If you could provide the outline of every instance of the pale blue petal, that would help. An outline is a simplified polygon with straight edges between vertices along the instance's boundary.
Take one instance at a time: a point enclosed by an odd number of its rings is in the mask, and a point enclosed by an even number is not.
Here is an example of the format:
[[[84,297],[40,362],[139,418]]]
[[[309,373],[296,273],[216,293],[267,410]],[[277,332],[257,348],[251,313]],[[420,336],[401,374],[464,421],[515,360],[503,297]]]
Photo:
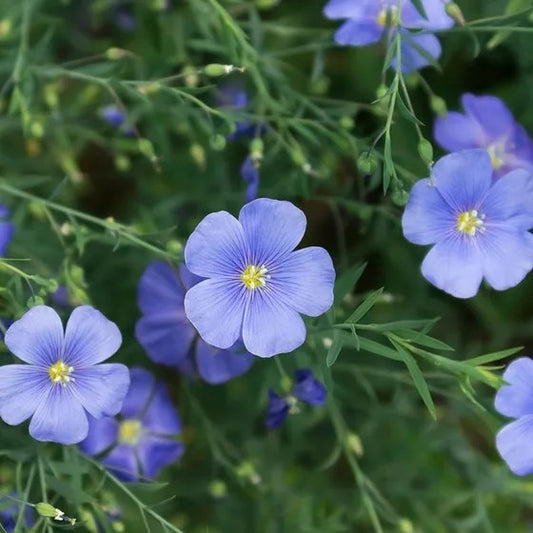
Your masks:
[[[339,45],[365,46],[379,41],[383,33],[383,27],[378,24],[376,20],[346,20],[334,34],[334,39]]]
[[[344,18],[355,19],[364,17],[367,13],[368,7],[376,0],[361,0],[357,1],[351,0],[330,0],[324,8],[323,12],[326,17],[332,19],[340,19]]]
[[[48,367],[55,363],[63,351],[63,328],[60,317],[51,307],[41,305],[32,308],[10,326],[6,333],[4,341],[9,350],[22,360],[28,363],[44,367]]]
[[[500,454],[514,474],[521,476],[527,475],[533,473],[533,415],[526,415],[511,423],[503,427],[498,433],[496,437],[496,445]]]
[[[261,198],[244,205],[239,214],[239,220],[242,225],[249,250],[248,263],[257,266],[264,264],[268,267],[286,256],[296,247],[303,237],[307,223],[305,213],[290,202]]]
[[[206,278],[228,276],[234,276],[246,268],[245,260],[247,247],[242,226],[236,218],[224,211],[208,214],[201,222],[200,222],[187,241],[184,252],[185,261],[188,268],[192,273]]]
[[[172,403],[167,390],[163,384],[156,384],[155,388],[144,413],[141,420],[143,428],[148,428],[151,432],[166,435],[173,435],[181,432],[181,422],[177,411]]]
[[[439,192],[447,203],[458,215],[463,212],[478,209],[481,203],[492,184],[492,166],[490,158],[485,150],[473,149],[450,154],[443,157],[434,165],[432,172],[433,179]]]
[[[5,256],[7,251],[8,246],[12,238],[15,228],[13,224],[9,222],[0,222],[0,256]]]
[[[435,122],[434,129],[434,135],[435,139],[440,146],[446,150],[452,152],[472,148],[481,147],[483,144],[483,133],[476,121],[463,114],[456,112],[448,112],[445,117],[438,117]]]
[[[136,481],[139,477],[139,467],[134,448],[125,444],[119,444],[111,450],[111,451],[102,461],[115,476],[120,479],[126,481]]]
[[[405,10],[409,9],[409,14],[403,14],[402,19],[403,25],[407,27],[413,27],[434,30],[442,30],[447,29],[453,26],[455,22],[446,12],[444,0],[422,0],[422,4],[427,18],[423,17],[420,13],[416,12],[417,16],[413,16],[412,10],[416,8],[409,2],[404,2]]]
[[[119,425],[115,418],[105,417],[97,419],[88,416],[89,425],[88,436],[79,445],[82,451],[89,455],[96,455],[101,453],[110,447],[114,443],[117,441],[119,429]]]
[[[247,290],[242,282],[236,280],[214,279],[209,279],[201,282],[190,289],[185,296],[185,310],[187,316],[203,339],[208,343],[219,348],[226,349],[232,346],[240,336],[242,327],[245,303],[245,294]]]
[[[116,324],[107,319],[102,313],[90,306],[79,306],[73,310],[66,326],[64,358],[65,362],[76,369],[92,366],[109,358],[118,350],[122,342],[121,334]]]
[[[327,311],[333,303],[333,288],[335,277],[335,272],[330,255],[324,248],[316,247],[308,247],[293,252],[277,267],[271,278],[267,283],[271,284],[277,296],[286,306],[306,315],[316,317]]]
[[[120,410],[130,384],[130,376],[128,368],[124,365],[120,364],[101,364],[78,371],[74,371],[73,376],[75,380],[72,384],[72,389],[73,393],[78,399],[84,408],[95,418],[99,418],[103,416],[115,416]]]
[[[495,398],[495,407],[497,411],[503,415],[510,417],[517,418],[527,415],[533,415],[533,360],[528,357],[521,357],[511,362],[507,367],[503,375],[503,380],[509,385],[503,385],[498,391]]]
[[[165,315],[178,312],[182,309],[185,290],[177,275],[176,271],[172,267],[166,263],[161,261],[155,261],[150,263],[143,273],[139,281],[138,290],[138,304],[142,313],[148,315],[161,314]]]
[[[484,276],[490,286],[497,290],[505,290],[515,286],[523,280],[533,267],[533,235],[528,232],[495,228],[490,228],[487,223],[487,230],[479,239],[479,246],[482,255]]]
[[[422,264],[422,273],[427,280],[440,289],[458,298],[469,298],[475,296],[478,291],[483,275],[483,259],[477,246],[471,242],[471,237],[466,235],[450,237],[436,243],[426,256]]]
[[[211,384],[220,384],[243,374],[247,372],[253,363],[254,357],[246,351],[240,342],[238,342],[228,350],[221,350],[211,346],[199,339],[196,348],[196,363],[198,368],[198,372],[203,380]]]
[[[141,416],[147,406],[155,385],[155,378],[151,373],[144,369],[137,367],[130,369],[130,386],[123,403],[121,414],[123,418],[137,418]]]
[[[14,425],[20,424],[31,416],[35,411],[46,395],[48,388],[52,386],[48,373],[43,369],[28,365],[13,364],[0,367],[0,416],[7,424]]]
[[[411,73],[431,64],[431,58],[434,62],[440,57],[441,51],[441,46],[439,41],[433,34],[413,34],[403,31],[402,34],[401,48],[402,72],[405,74]],[[396,59],[394,56],[391,64],[393,68],[396,68]]]
[[[136,449],[139,460],[142,466],[143,474],[147,478],[152,479],[156,477],[161,468],[176,462],[182,455],[185,449],[184,445],[180,442],[175,441],[168,439],[151,436],[146,436],[139,444]]]
[[[88,423],[87,416],[80,402],[73,394],[70,387],[57,384],[48,388],[47,393],[38,406],[31,420],[29,428],[30,435],[38,441],[49,441],[67,445],[79,443],[86,438],[88,431]]]
[[[198,283],[204,279],[204,278],[197,276],[191,272],[186,266],[187,265],[183,264],[183,263],[179,265],[179,277],[186,291]]]
[[[306,337],[306,331],[304,323],[298,312],[283,303],[276,292],[266,288],[264,289],[256,289],[250,296],[248,305],[245,313],[242,338],[246,349],[251,353],[260,357],[270,357],[278,354],[291,352],[303,344]]]
[[[493,96],[477,96],[466,92],[462,97],[461,101],[463,108],[469,117],[476,121],[480,126],[483,132],[485,140],[483,144],[489,144],[505,136],[512,135],[515,122],[512,114],[502,100]]]

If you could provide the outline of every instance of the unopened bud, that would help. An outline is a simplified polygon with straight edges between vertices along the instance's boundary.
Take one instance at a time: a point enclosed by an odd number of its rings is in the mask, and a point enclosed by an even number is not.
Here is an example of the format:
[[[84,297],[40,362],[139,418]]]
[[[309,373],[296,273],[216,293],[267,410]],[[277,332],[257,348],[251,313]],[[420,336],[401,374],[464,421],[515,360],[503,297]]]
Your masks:
[[[252,159],[256,160],[260,160],[263,156],[264,146],[263,140],[258,137],[255,137],[250,144],[250,153],[252,157]]]
[[[206,165],[206,157],[204,148],[200,144],[195,143],[190,146],[190,152],[191,156],[200,169],[205,169]]]
[[[435,113],[441,117],[446,117],[448,112],[446,103],[444,99],[437,95],[433,94],[430,99],[430,104],[431,108]]]
[[[203,71],[207,76],[214,77],[218,77],[222,76],[227,75],[238,69],[232,65],[228,65],[212,63],[205,66]]]
[[[178,256],[182,254],[183,250],[183,244],[179,241],[175,239],[171,239],[173,240],[168,241],[166,245],[166,249],[168,253],[174,256]]]
[[[161,84],[156,82],[152,83],[138,86],[137,89],[141,94],[148,95],[154,94],[158,92],[161,88]]]
[[[399,520],[398,525],[399,531],[402,533],[414,533],[415,530],[411,521],[405,518],[403,518]]]
[[[4,18],[0,20],[0,39],[5,39],[9,37],[11,33],[12,27],[12,21],[13,20]]]
[[[364,175],[368,175],[372,174],[376,171],[377,167],[377,160],[375,155],[371,152],[364,152],[360,154],[357,160],[357,167],[360,173]]]
[[[348,116],[345,115],[340,118],[339,123],[342,128],[349,131],[353,129],[355,125],[354,119],[352,117]]]
[[[185,81],[185,85],[190,88],[197,87],[199,79],[197,70],[194,66],[190,65],[186,65],[182,71]]]
[[[26,306],[29,308],[44,304],[44,300],[41,296],[35,295],[27,299]]]
[[[138,145],[139,151],[149,159],[149,160],[154,161],[157,159],[154,150],[152,143],[148,139],[142,138],[138,140]]]
[[[132,53],[124,49],[115,47],[110,47],[112,48],[107,49],[104,54],[106,58],[113,61],[122,59]]]
[[[396,186],[391,195],[391,198],[394,204],[400,207],[404,207],[407,203],[409,198],[409,194],[399,185],[400,186]]]
[[[41,121],[34,121],[32,122],[31,122],[29,130],[31,135],[36,138],[42,138],[44,135],[44,127]]]
[[[121,172],[125,172],[129,170],[131,166],[131,164],[130,159],[126,156],[122,154],[121,155],[117,155],[114,161],[115,165],[116,168]]]
[[[466,24],[464,17],[460,8],[455,2],[448,2],[445,6],[445,10],[447,14],[451,17],[458,23],[463,26]]]
[[[216,499],[220,499],[224,498],[227,494],[227,485],[221,480],[214,480],[209,483],[209,487],[208,489],[211,496]]]
[[[433,148],[431,143],[427,139],[421,138],[418,143],[417,148],[419,154],[421,158],[428,166],[432,165],[433,161]]]
[[[214,151],[223,151],[226,146],[226,138],[222,135],[218,134],[210,138],[210,144]]]
[[[346,442],[351,451],[358,457],[362,457],[364,452],[363,446],[361,441],[358,435],[350,432],[347,436]]]
[[[389,87],[383,84],[382,84],[377,88],[376,93],[376,99],[379,100],[383,98],[387,95],[389,91]]]

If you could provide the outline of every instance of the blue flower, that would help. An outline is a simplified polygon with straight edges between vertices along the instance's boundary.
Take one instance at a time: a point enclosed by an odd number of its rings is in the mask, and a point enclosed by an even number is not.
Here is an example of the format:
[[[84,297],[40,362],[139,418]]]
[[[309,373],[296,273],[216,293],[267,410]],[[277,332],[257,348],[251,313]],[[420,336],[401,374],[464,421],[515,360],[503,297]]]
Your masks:
[[[206,279],[189,289],[184,300],[186,314],[204,340],[215,347],[227,349],[241,338],[248,351],[263,358],[294,350],[305,341],[306,329],[300,313],[310,316],[319,316],[330,308],[333,302],[333,288],[335,273],[330,255],[323,248],[313,247],[292,251],[302,238],[306,227],[306,217],[302,211],[289,202],[267,199],[257,199],[242,207],[238,219],[224,211],[213,213],[205,217],[190,236],[185,247],[185,261],[191,272]]]
[[[533,172],[533,144],[522,126],[515,122],[512,114],[503,101],[493,96],[477,96],[467,93],[460,98],[465,113],[449,112],[446,117],[440,117],[435,121],[434,133],[435,139],[444,149],[452,152],[470,148],[483,148],[489,153],[496,176],[500,177],[512,170],[522,167]]]
[[[415,28],[429,30],[439,30],[451,27],[454,23],[453,19],[446,14],[444,3],[440,0],[423,0],[423,4],[427,17],[423,17],[409,0],[402,0],[401,5],[401,12],[398,13],[399,0],[330,0],[324,9],[324,14],[331,19],[347,19],[335,33],[334,39],[339,45],[363,46],[378,42],[389,28],[392,38],[399,17],[403,28]],[[429,64],[427,54],[436,60],[440,55],[441,50],[439,41],[433,34],[414,35],[402,29],[402,72],[409,73]],[[389,22],[393,27],[388,28]]]
[[[155,261],[146,268],[140,280],[138,290],[138,303],[143,315],[136,324],[136,338],[153,361],[169,366],[175,367],[187,375],[194,374],[196,370],[201,378],[212,384],[223,383],[248,371],[253,362],[253,357],[243,350],[242,343],[237,343],[233,346],[223,350],[210,346],[201,339],[185,314],[183,303],[186,290],[202,280],[189,272],[185,265],[180,265],[178,272],[165,262]]]
[[[8,349],[27,364],[11,364],[0,367],[0,416],[7,424],[16,425],[32,417],[29,429],[31,436],[37,440],[71,444],[79,442],[87,436],[88,422],[86,412],[97,418],[116,414],[120,409],[129,385],[129,371],[123,364],[98,364],[112,356],[119,349],[122,339],[117,326],[92,307],[80,306],[72,312],[64,333],[60,317],[51,307],[41,305],[32,308],[10,326],[5,335],[5,343]]]
[[[7,496],[0,496],[0,506],[2,506],[2,510],[0,512],[0,525],[9,533],[14,533],[17,525],[20,507],[22,504],[13,500]],[[24,529],[32,527],[35,521],[34,513],[32,507],[26,504],[24,507],[23,519]],[[9,495],[17,498],[18,494],[12,491]],[[10,501],[13,505],[6,506]],[[19,523],[19,531],[21,531]]]
[[[118,417],[110,418],[90,419],[88,437],[80,444],[81,450],[90,455],[106,454],[101,461],[120,478],[126,480],[134,480],[140,477],[154,478],[163,467],[177,461],[184,452],[184,445],[176,439],[181,432],[181,422],[177,411],[172,404],[165,386],[157,382],[151,373],[141,368],[132,368],[131,373],[131,385]]]
[[[279,427],[284,421],[288,414],[298,412],[297,406],[297,402],[301,401],[313,406],[320,406],[325,403],[327,392],[323,384],[315,378],[311,370],[307,368],[295,370],[294,377],[294,382],[290,394],[286,397],[281,397],[271,390],[269,390],[269,402],[265,424],[268,427],[272,429]]]
[[[526,357],[522,357],[512,362],[507,368],[503,375],[504,381],[508,383],[500,388],[495,397],[495,407],[498,412],[505,416],[516,419],[501,429],[498,433],[496,439],[496,445],[499,452],[513,473],[523,476],[533,473],[533,448],[531,444],[533,440],[533,359]]]
[[[434,165],[431,178],[421,180],[413,186],[402,220],[404,236],[411,242],[422,245],[434,245],[422,262],[422,273],[426,279],[437,287],[459,298],[473,297],[477,292],[483,277],[495,290],[504,290],[519,284],[533,267],[533,235],[527,231],[533,227],[533,175],[523,170],[516,170],[506,175],[504,179],[493,181],[493,171],[490,158],[486,151],[477,149],[459,152],[445,156]]]
[[[127,136],[134,136],[135,132],[132,126],[126,126],[127,117],[126,113],[120,108],[117,105],[111,104],[104,107],[101,111],[101,116],[112,126],[117,129],[120,129]]]
[[[241,177],[247,185],[246,192],[246,201],[249,202],[256,199],[258,191],[260,177],[258,168],[258,164],[250,154],[244,161],[241,167],[240,172]]]
[[[5,221],[5,218],[9,216],[11,212],[2,204],[0,204],[0,220],[0,229],[0,256],[4,256],[6,254],[7,248],[11,240],[12,236],[14,232],[14,225],[10,222]]]

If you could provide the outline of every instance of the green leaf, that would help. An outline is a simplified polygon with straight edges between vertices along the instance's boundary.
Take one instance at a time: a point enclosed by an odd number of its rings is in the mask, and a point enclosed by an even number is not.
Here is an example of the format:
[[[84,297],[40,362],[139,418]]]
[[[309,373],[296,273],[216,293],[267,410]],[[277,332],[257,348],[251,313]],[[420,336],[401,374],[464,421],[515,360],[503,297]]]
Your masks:
[[[364,337],[359,336],[359,344],[361,349],[380,356],[397,361],[402,361],[401,356],[394,350],[377,342]]]
[[[363,263],[351,267],[339,277],[336,279],[334,290],[334,302],[339,303],[347,294],[351,292],[363,273],[368,263]]]
[[[400,115],[406,119],[414,124],[418,124],[419,125],[424,126],[424,123],[419,120],[408,108],[401,98],[400,94],[398,94],[397,101],[399,111]]]
[[[516,347],[487,354],[482,355],[466,360],[465,362],[473,366],[478,366],[482,365],[506,358],[511,356],[524,349],[523,345],[518,347]]]
[[[516,14],[526,10],[531,7],[531,0],[510,0],[505,10],[504,14],[508,16]],[[493,35],[487,44],[487,47],[489,50],[495,48],[509,38],[513,33],[512,29],[502,29]]]
[[[369,294],[363,301],[348,318],[344,323],[353,324],[359,322],[359,320],[365,316],[376,303],[380,297],[383,291],[383,288],[381,288]]]
[[[326,358],[326,363],[328,367],[331,367],[336,361],[338,357],[343,346],[343,342],[342,341],[339,330],[334,330],[333,339],[332,343],[328,351]]]

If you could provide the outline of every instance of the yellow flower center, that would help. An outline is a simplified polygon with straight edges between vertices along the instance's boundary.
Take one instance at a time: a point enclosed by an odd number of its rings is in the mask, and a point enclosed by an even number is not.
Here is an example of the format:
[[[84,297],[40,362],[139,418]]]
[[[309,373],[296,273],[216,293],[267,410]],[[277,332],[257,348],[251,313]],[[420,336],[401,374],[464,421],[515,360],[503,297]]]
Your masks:
[[[477,210],[473,210],[460,213],[457,219],[457,229],[461,232],[465,233],[470,236],[475,236],[476,232],[478,231],[482,232],[485,231],[483,220],[486,217],[483,215],[479,215]]]
[[[266,280],[270,279],[270,276],[266,274],[268,271],[265,265],[258,266],[252,265],[248,265],[245,270],[241,273],[240,279],[249,290],[253,290],[260,287],[264,287],[266,284]]]
[[[140,421],[135,419],[126,419],[120,423],[119,429],[118,442],[123,443],[133,446],[137,444],[141,436],[142,432],[142,425]]]
[[[65,364],[61,359],[47,369],[50,377],[50,380],[54,383],[60,384],[64,386],[70,381],[75,379],[69,375],[73,372],[74,368]]]
[[[492,166],[494,170],[497,170],[505,163],[504,158],[504,153],[501,147],[495,144],[488,146],[487,151],[490,157]]]
[[[391,6],[383,8],[379,11],[377,18],[377,23],[383,27],[387,26],[387,23],[392,26],[396,25],[398,22],[398,10],[397,6]]]

